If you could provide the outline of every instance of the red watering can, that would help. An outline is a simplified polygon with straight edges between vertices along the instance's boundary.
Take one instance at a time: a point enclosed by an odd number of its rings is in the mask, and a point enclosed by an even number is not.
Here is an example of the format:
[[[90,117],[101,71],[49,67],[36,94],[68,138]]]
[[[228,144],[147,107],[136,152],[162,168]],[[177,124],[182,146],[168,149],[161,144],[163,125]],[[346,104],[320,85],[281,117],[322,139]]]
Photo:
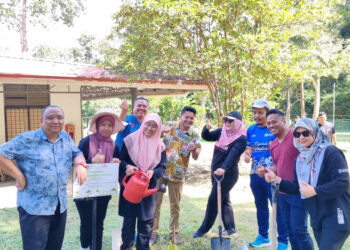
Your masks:
[[[126,182],[126,180],[129,176],[126,175],[123,179],[122,183],[124,187],[123,197],[128,201],[132,203],[136,204],[140,203],[142,199],[151,195],[159,191],[165,192],[165,185],[163,184],[158,188],[148,189],[150,179],[147,174],[139,170],[135,170],[133,175],[130,178],[128,182]]]

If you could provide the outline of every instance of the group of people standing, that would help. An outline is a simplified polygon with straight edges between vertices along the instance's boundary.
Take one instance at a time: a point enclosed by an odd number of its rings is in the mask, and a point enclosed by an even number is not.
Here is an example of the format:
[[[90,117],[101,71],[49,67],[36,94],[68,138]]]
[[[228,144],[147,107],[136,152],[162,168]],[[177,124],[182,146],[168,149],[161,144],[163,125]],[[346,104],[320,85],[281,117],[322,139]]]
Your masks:
[[[164,184],[168,187],[171,215],[169,227],[169,236],[171,241],[176,244],[182,243],[179,233],[180,204],[183,186],[190,158],[198,159],[201,149],[199,133],[192,126],[196,116],[196,110],[188,105],[182,109],[178,122],[168,122],[162,125],[161,118],[155,113],[148,114],[148,100],[143,97],[137,97],[134,102],[132,115],[128,115],[129,104],[124,100],[121,106],[122,110],[119,117],[109,109],[102,109],[95,114],[90,123],[90,130],[92,134],[82,139],[77,148],[63,128],[64,120],[63,110],[56,106],[47,106],[42,113],[42,126],[39,130],[22,133],[10,141],[0,146],[0,167],[8,174],[18,181],[18,209],[24,249],[61,249],[65,230],[67,205],[66,190],[70,168],[73,161],[77,168],[77,176],[80,184],[85,183],[87,163],[119,163],[119,176],[120,190],[118,210],[123,219],[121,249],[131,249],[136,241],[136,249],[150,249],[150,244],[156,244],[159,232],[159,222],[163,193],[159,192],[143,199],[140,204],[133,204],[123,197],[124,186],[120,184],[125,176],[131,177],[137,170],[142,170],[150,179],[149,189]],[[315,249],[307,227],[307,217],[310,213],[312,227],[319,249],[340,249],[350,232],[350,201],[348,168],[344,156],[340,150],[326,141],[316,121],[306,118],[297,122],[292,130],[287,129],[284,113],[276,109],[271,109],[267,100],[259,99],[254,102],[252,108],[255,124],[246,129],[239,112],[233,111],[223,116],[223,127],[213,130],[210,122],[203,127],[201,137],[208,141],[216,141],[211,166],[211,177],[212,189],[208,199],[205,216],[198,230],[193,234],[193,238],[202,237],[212,228],[218,212],[216,179],[221,178],[222,214],[225,235],[233,235],[237,233],[229,192],[237,182],[239,173],[238,164],[241,157],[247,162],[252,161],[251,186],[257,211],[258,235],[254,241],[250,243],[250,247],[262,247],[271,245],[268,234],[269,222],[269,214],[268,203],[271,198],[271,182],[280,183],[277,218],[278,232],[278,250],[288,249],[288,239],[293,249]],[[80,235],[81,249],[89,249],[92,241],[92,200],[87,198],[74,200],[80,216]],[[102,249],[103,227],[110,196],[97,197],[96,249]],[[115,142],[111,137],[114,133],[118,133]]]
[[[277,109],[271,109],[267,100],[259,99],[252,106],[253,116],[256,123],[247,129],[247,148],[242,157],[247,163],[252,160],[251,187],[255,200],[259,233],[255,240],[250,243],[250,247],[263,247],[271,244],[268,234],[269,224],[269,216],[268,203],[272,198],[270,182],[280,183],[280,192],[278,198],[277,213],[278,249],[288,249],[288,239],[293,249],[315,249],[307,227],[307,218],[310,214],[311,224],[318,247],[323,250],[330,249],[341,249],[350,232],[350,200],[348,167],[343,153],[328,141],[317,122],[309,118],[302,119],[295,123],[294,129],[288,130],[284,113]]]

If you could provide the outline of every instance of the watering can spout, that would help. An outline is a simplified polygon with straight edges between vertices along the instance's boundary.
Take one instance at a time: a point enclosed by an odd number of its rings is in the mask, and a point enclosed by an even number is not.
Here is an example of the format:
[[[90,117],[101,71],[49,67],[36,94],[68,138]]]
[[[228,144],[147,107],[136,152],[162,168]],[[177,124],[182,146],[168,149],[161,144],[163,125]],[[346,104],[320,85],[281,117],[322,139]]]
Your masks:
[[[143,198],[147,197],[157,192],[159,190],[155,189],[147,189],[149,190],[145,190],[145,192],[143,194]]]
[[[144,195],[143,193],[143,198],[147,197],[157,192],[165,192],[166,188],[167,187],[163,184],[161,184],[160,187],[159,187],[156,189],[149,189],[145,190]]]

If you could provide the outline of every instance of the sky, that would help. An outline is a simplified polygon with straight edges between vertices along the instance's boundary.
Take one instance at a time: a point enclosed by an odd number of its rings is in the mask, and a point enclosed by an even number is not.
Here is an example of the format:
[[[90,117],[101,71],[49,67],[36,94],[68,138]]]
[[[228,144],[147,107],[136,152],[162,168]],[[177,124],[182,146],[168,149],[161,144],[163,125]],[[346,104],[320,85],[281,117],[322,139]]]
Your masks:
[[[86,10],[75,21],[73,27],[68,27],[60,23],[49,23],[47,28],[44,28],[39,25],[35,26],[29,25],[27,27],[27,34],[29,53],[37,46],[41,44],[60,49],[71,48],[78,45],[77,40],[80,36],[82,34],[94,35],[97,39],[102,39],[109,34],[113,25],[112,14],[116,12],[120,6],[122,2],[121,0],[86,0]],[[4,25],[0,25],[0,55],[17,56],[21,56],[20,36],[18,32],[11,30],[9,31]]]

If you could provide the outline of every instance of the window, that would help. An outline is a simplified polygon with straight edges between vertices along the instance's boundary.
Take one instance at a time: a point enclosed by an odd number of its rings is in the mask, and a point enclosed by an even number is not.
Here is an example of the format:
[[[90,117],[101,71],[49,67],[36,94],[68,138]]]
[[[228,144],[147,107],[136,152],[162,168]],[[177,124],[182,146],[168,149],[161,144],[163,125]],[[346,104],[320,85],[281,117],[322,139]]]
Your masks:
[[[6,141],[10,140],[18,134],[30,130],[34,130],[40,128],[41,116],[41,111],[43,107],[47,106],[50,102],[49,97],[50,91],[48,85],[37,85],[15,84],[4,84],[5,111],[6,131]]]

